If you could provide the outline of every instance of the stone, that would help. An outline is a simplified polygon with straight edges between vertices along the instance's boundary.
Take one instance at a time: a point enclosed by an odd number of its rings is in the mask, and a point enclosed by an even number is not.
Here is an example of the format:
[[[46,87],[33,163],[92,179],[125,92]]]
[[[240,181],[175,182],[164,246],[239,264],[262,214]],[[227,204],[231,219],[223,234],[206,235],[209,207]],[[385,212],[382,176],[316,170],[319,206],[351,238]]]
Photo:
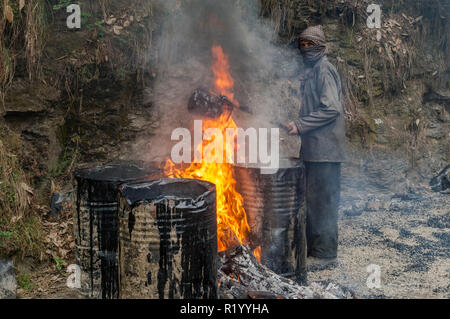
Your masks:
[[[441,172],[430,181],[430,187],[431,187],[433,191],[437,192],[444,191],[448,189],[450,189],[450,165],[447,165]]]
[[[348,205],[342,208],[342,213],[347,216],[360,216],[364,212],[365,206],[364,202],[361,200],[357,201],[356,201],[350,205]]]
[[[388,209],[386,208],[389,208],[389,203],[376,199],[372,199],[374,200],[369,200],[366,204],[365,209],[366,211],[373,212]]]
[[[439,140],[445,138],[446,132],[444,127],[439,123],[430,123],[426,129],[426,136],[429,138]]]
[[[17,295],[17,289],[16,270],[11,260],[0,259],[0,299],[15,299]]]
[[[48,111],[51,107],[51,102],[56,102],[60,97],[61,91],[49,85],[37,84],[36,83],[32,84],[25,80],[14,80],[14,89],[9,91],[5,98],[4,105],[5,115],[42,113]]]
[[[54,192],[51,198],[51,214],[53,217],[58,216],[60,212],[65,211],[70,211],[71,206],[72,202],[72,191],[68,191],[62,193]]]

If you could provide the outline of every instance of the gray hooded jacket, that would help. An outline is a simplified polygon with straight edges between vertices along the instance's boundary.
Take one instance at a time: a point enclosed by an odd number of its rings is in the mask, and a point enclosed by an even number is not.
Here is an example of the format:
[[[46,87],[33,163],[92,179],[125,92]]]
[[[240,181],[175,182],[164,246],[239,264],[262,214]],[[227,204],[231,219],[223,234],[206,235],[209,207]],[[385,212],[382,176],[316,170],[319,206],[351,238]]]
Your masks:
[[[342,95],[340,78],[336,69],[328,60],[326,56],[322,56],[312,68],[308,68],[301,76],[300,98],[302,103],[299,118],[294,121],[297,127],[302,140],[302,144],[300,152],[300,156],[304,161],[315,162],[343,162],[347,160],[345,128],[344,113],[341,101]]]

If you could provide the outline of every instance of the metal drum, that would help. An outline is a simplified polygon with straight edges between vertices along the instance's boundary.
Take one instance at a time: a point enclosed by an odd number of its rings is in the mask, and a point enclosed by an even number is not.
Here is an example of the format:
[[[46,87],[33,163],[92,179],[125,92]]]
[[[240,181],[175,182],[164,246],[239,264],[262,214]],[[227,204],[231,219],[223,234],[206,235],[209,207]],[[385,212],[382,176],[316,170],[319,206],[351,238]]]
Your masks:
[[[119,246],[119,274],[120,298],[179,299],[206,298],[217,299],[217,241],[216,196],[215,186],[207,182],[191,179],[161,179],[149,182],[125,184],[120,187],[120,204],[119,221],[120,225]]]
[[[306,283],[306,211],[304,205],[305,179],[304,166],[299,159],[280,159],[280,168],[275,171],[264,171],[260,167],[240,166],[236,165],[233,170],[237,183],[237,191],[243,196],[245,209],[251,231],[250,238],[250,244],[253,249],[260,249],[261,262],[276,273],[295,280],[302,284]]]
[[[118,263],[117,258],[118,234],[118,207],[117,194],[119,185],[126,182],[141,180],[156,172],[155,169],[136,164],[110,164],[91,168],[81,169],[74,172],[76,183],[75,201],[73,217],[74,223],[74,233],[76,248],[76,263],[81,267],[81,293],[87,297],[94,298],[112,299],[118,297]]]

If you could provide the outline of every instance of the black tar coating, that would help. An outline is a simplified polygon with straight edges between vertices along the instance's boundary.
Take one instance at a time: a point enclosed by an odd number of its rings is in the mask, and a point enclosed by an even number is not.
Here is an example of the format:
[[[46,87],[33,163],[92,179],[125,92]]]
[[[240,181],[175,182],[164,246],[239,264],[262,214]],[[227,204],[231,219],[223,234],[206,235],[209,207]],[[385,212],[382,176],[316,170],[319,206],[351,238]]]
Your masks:
[[[159,298],[173,298],[177,296],[184,298],[204,298],[213,299],[217,298],[217,250],[216,195],[215,185],[209,182],[192,179],[159,179],[154,181],[125,184],[120,187],[120,194],[131,207],[129,219],[134,218],[133,209],[142,204],[156,205],[156,219],[159,235],[159,271],[155,274],[148,272],[146,279],[148,283],[157,280]],[[135,220],[129,221],[128,229],[131,242]],[[182,271],[181,279],[174,273],[174,269],[180,267]],[[173,255],[181,249],[181,260],[175,259]],[[149,248],[149,255],[155,255],[154,251]],[[172,235],[176,233],[176,239]]]
[[[152,167],[139,164],[118,164],[115,163],[102,166],[81,169],[74,171],[74,176],[77,182],[77,191],[76,212],[78,215],[78,235],[80,238],[81,226],[80,206],[81,200],[85,201],[88,205],[99,203],[117,203],[118,186],[122,183],[144,179],[149,175],[154,173],[158,170]],[[91,237],[90,244],[90,261],[91,289],[94,289],[93,284],[93,264],[94,254],[99,253],[101,262],[101,297],[104,299],[118,298],[118,268],[117,257],[118,231],[118,203],[115,209],[109,209],[101,211],[92,208],[90,211],[89,222],[89,233]],[[92,235],[95,227],[97,228],[98,236],[98,247],[94,247]],[[94,220],[98,222],[94,226]]]

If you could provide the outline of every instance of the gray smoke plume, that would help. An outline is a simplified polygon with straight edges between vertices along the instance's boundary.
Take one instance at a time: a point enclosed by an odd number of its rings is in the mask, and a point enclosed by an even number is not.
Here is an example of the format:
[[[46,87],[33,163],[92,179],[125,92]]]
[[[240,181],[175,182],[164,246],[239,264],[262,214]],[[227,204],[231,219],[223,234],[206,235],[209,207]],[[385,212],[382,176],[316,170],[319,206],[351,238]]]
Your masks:
[[[159,14],[162,22],[157,43],[158,60],[157,79],[147,98],[152,101],[159,115],[159,124],[156,135],[138,140],[136,150],[143,160],[163,160],[167,158],[174,143],[170,138],[172,130],[178,127],[192,128],[195,117],[187,112],[187,103],[192,92],[200,87],[212,90],[213,74],[211,69],[212,57],[211,48],[219,44],[228,57],[232,76],[235,83],[234,90],[236,101],[252,109],[253,115],[237,112],[233,116],[239,127],[274,127],[270,122],[287,122],[298,114],[299,102],[295,95],[298,85],[295,79],[300,70],[300,54],[288,46],[276,45],[277,39],[269,22],[259,18],[259,0],[192,0],[188,1],[172,0],[159,0],[156,4],[155,14]],[[282,133],[281,149],[284,156],[298,156],[298,138],[288,137]]]

